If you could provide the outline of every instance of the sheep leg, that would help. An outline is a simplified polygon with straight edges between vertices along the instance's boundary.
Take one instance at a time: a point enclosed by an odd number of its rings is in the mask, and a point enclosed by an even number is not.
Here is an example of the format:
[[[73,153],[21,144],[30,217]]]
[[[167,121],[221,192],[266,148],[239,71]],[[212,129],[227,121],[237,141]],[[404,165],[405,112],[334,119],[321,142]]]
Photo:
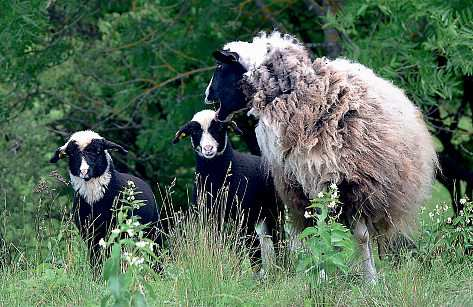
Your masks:
[[[262,256],[261,245],[259,240],[255,229],[253,229],[253,231],[245,236],[245,244],[248,250],[250,261],[251,266],[252,270],[256,273],[260,271],[262,267]]]
[[[385,258],[387,253],[386,252],[387,245],[387,241],[384,235],[378,235],[377,241],[378,245],[378,255],[381,260]]]
[[[285,243],[284,220],[284,216],[279,216],[278,218],[270,219],[266,220],[266,224],[268,233],[271,237],[275,254],[276,264],[282,267],[284,266],[286,261],[285,256]]]
[[[278,168],[274,168],[272,171],[275,187],[279,197],[287,209],[288,219],[296,234],[302,232],[307,226],[307,222],[304,215],[306,209],[309,204],[309,200],[305,194],[300,186],[295,186],[286,181],[283,172]]]
[[[371,251],[370,239],[368,229],[365,220],[361,218],[355,222],[354,231],[354,236],[359,246],[361,253],[365,280],[370,283],[376,283],[377,277],[376,269],[375,269],[373,257]]]

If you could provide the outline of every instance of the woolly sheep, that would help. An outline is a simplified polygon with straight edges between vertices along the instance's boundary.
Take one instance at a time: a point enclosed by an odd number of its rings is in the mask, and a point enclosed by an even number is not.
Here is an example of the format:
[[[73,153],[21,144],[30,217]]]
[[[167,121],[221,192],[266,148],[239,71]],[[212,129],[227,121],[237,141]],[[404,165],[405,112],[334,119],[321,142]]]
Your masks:
[[[362,252],[365,278],[369,281],[376,281],[376,272],[372,258],[369,237],[378,237],[380,256],[384,255],[387,242],[393,235],[401,233],[407,234],[416,211],[429,194],[432,182],[438,163],[432,140],[420,111],[413,105],[402,91],[391,83],[377,76],[365,66],[342,59],[330,60],[323,57],[312,61],[307,50],[292,36],[274,32],[269,35],[262,33],[250,42],[231,42],[213,54],[218,64],[211,81],[206,90],[206,103],[220,102],[217,118],[221,121],[228,121],[234,113],[246,109],[259,120],[256,130],[256,134],[263,158],[272,171],[277,191],[287,206],[292,223],[300,230],[305,224],[303,215],[308,198],[313,198],[330,184],[335,183],[340,189],[345,221],[352,229]]]
[[[177,143],[180,139],[190,136],[193,149],[195,153],[197,178],[194,184],[192,203],[196,204],[203,200],[207,207],[217,206],[223,202],[225,210],[224,220],[237,218],[237,212],[242,212],[244,218],[243,223],[245,227],[245,242],[250,252],[250,260],[254,270],[258,271],[261,266],[261,247],[256,237],[256,227],[260,222],[264,222],[267,232],[271,235],[277,255],[279,254],[280,242],[284,234],[283,226],[284,220],[284,213],[282,204],[278,199],[270,176],[264,171],[260,157],[235,151],[228,139],[227,130],[231,127],[239,132],[234,122],[224,123],[215,121],[215,112],[210,110],[204,110],[195,114],[191,121],[187,123],[177,132],[173,143]]]
[[[111,229],[116,228],[112,210],[114,201],[130,180],[134,183],[136,190],[136,200],[143,200],[143,206],[131,213],[140,217],[140,223],[145,224],[150,223],[146,235],[157,243],[161,244],[159,229],[159,223],[160,213],[150,186],[141,179],[126,173],[121,173],[115,170],[109,151],[116,150],[122,154],[127,154],[126,150],[121,146],[105,139],[93,131],[87,130],[75,132],[64,145],[57,149],[50,162],[55,163],[64,156],[68,157],[70,179],[74,192],[73,212],[75,223],[80,232],[81,236],[88,246],[91,264],[96,265],[100,263],[100,250],[99,241],[106,236]]]

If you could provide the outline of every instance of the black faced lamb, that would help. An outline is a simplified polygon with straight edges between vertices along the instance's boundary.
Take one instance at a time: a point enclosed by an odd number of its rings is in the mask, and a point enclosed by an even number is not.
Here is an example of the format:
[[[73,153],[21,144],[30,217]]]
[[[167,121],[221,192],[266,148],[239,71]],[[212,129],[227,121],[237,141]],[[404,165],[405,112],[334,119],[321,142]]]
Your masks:
[[[352,229],[362,251],[365,276],[368,281],[376,281],[376,272],[372,258],[369,238],[374,236],[378,238],[380,256],[384,255],[387,239],[400,233],[407,234],[417,210],[429,194],[435,171],[438,166],[437,158],[433,143],[421,113],[398,87],[374,74],[372,70],[360,64],[343,59],[330,60],[325,58],[311,60],[308,50],[292,36],[274,32],[269,35],[262,33],[250,42],[230,42],[213,54],[218,65],[206,90],[206,102],[220,102],[217,118],[221,121],[228,121],[235,112],[246,110],[259,119],[256,134],[263,158],[270,168],[275,179],[276,189],[288,208],[288,213],[294,226],[300,229],[305,225],[304,214],[307,198],[313,198],[330,184],[335,183],[340,189],[344,215],[347,223]]]
[[[122,154],[127,154],[126,150],[121,146],[105,139],[93,131],[87,130],[74,133],[65,144],[57,149],[50,162],[55,163],[64,156],[68,157],[70,179],[74,192],[73,212],[75,223],[80,232],[81,236],[88,246],[91,264],[96,265],[101,262],[99,241],[107,236],[110,230],[115,229],[114,208],[114,202],[129,181],[134,182],[136,194],[135,199],[143,201],[143,206],[128,213],[140,217],[140,223],[150,225],[147,229],[147,237],[154,240],[157,244],[161,244],[161,240],[159,223],[160,213],[150,186],[141,179],[126,173],[121,173],[115,170],[109,151],[117,151]]]
[[[196,204],[202,201],[210,208],[223,202],[224,210],[224,221],[237,218],[238,211],[242,213],[245,232],[245,243],[250,253],[250,261],[254,271],[258,271],[261,266],[261,246],[257,237],[256,228],[259,223],[264,222],[267,233],[271,236],[277,256],[278,255],[283,237],[284,209],[276,194],[271,177],[263,167],[260,157],[235,151],[228,139],[227,130],[232,125],[234,130],[239,130],[233,122],[219,122],[214,120],[215,112],[210,110],[204,110],[195,114],[191,121],[187,123],[177,132],[173,143],[177,143],[181,139],[187,136],[191,137],[192,148],[195,152],[197,178],[194,187],[192,203]]]

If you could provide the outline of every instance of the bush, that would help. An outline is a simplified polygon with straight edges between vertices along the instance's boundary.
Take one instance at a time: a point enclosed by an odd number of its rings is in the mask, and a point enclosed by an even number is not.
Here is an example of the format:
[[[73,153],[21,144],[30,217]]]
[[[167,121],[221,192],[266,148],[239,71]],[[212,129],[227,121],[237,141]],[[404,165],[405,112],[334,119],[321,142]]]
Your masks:
[[[328,192],[320,192],[317,198],[312,200],[307,212],[305,214],[306,218],[313,218],[315,225],[307,228],[300,234],[300,238],[303,242],[305,247],[300,250],[298,270],[316,277],[323,280],[332,275],[337,271],[341,271],[347,273],[349,268],[348,263],[352,257],[354,252],[354,247],[350,231],[343,225],[336,221],[342,212],[341,210],[338,191],[336,185],[331,184]]]
[[[449,262],[453,262],[458,261],[462,262],[473,258],[473,202],[465,197],[459,200],[464,207],[457,216],[451,217],[448,211],[448,205],[437,205],[432,211],[428,212],[429,220],[422,223],[423,230],[419,247],[419,251],[421,259],[429,263],[440,257]],[[425,211],[425,207],[421,210]]]

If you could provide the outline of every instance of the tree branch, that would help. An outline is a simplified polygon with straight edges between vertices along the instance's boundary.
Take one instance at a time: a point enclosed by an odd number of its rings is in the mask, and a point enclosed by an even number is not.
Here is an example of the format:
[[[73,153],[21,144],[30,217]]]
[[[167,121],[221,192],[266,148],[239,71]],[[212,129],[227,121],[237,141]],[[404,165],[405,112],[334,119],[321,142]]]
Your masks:
[[[276,19],[271,13],[267,5],[261,0],[256,0],[254,1],[256,5],[262,12],[266,19],[270,20],[274,27],[279,30],[285,33],[288,33],[287,29],[284,27],[285,26],[276,20]]]
[[[321,19],[324,35],[324,47],[326,54],[329,58],[336,58],[341,54],[342,48],[340,44],[340,37],[338,31],[332,27],[328,27],[324,26],[327,22],[326,17],[330,14],[334,14],[340,8],[340,4],[335,0],[331,1],[327,0],[323,0],[323,6],[320,6],[316,1],[312,0],[304,0],[305,5],[310,12]]]

